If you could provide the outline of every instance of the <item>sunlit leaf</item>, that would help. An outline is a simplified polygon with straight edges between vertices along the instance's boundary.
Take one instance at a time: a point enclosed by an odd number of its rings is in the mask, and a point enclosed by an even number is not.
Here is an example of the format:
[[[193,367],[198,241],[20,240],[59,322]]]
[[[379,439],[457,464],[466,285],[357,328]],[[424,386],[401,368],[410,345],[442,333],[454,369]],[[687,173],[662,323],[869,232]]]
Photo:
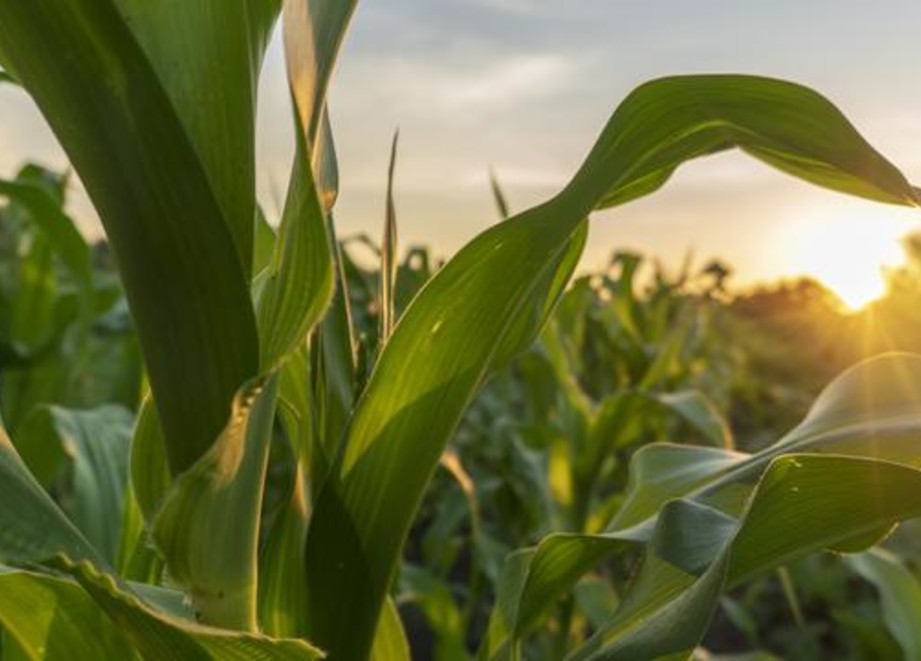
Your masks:
[[[921,428],[921,356],[894,354],[867,361],[843,374],[824,391],[803,423],[778,443],[753,456],[712,448],[653,444],[636,453],[626,502],[603,533],[596,535],[550,535],[535,549],[525,551],[506,571],[521,577],[505,601],[517,604],[494,615],[488,647],[493,657],[503,658],[518,638],[527,634],[556,597],[568,591],[579,577],[628,544],[650,543],[646,551],[650,588],[636,582],[597,641],[604,639],[608,654],[626,658],[646,658],[667,652],[645,646],[652,640],[679,641],[673,653],[697,642],[664,633],[657,623],[670,621],[663,613],[678,596],[701,591],[708,596],[718,574],[718,591],[807,553],[860,539],[869,545],[896,521],[918,515],[921,501],[910,494],[911,485],[921,480],[921,446],[916,441]],[[713,607],[710,596],[683,597],[704,604],[693,607],[707,611]],[[642,652],[633,657],[626,653],[636,634]],[[670,578],[661,558],[683,570]],[[656,537],[667,535],[670,542],[657,551]],[[691,506],[696,515],[676,515]],[[694,522],[698,513],[711,523]],[[704,553],[703,561],[693,560],[695,553]],[[501,619],[502,612],[515,614],[513,618]]]
[[[177,479],[164,499],[154,521],[153,537],[165,560],[172,579],[187,589],[191,595],[199,620],[244,631],[257,631],[257,555],[261,506],[277,391],[277,379],[272,377],[248,383],[237,396],[226,428],[212,447],[193,467]]]
[[[658,80],[640,87],[618,108],[579,172],[558,196],[479,235],[442,268],[409,306],[376,365],[352,420],[338,480],[331,480],[320,495],[308,535],[307,554],[311,634],[334,654],[357,657],[367,653],[375,623],[413,513],[441,452],[465,408],[489,371],[532,343],[569,278],[581,252],[586,216],[595,209],[612,206],[654,191],[683,161],[737,146],[783,170],[834,189],[902,204],[916,204],[916,193],[896,169],[874,152],[829,102],[806,88],[777,80],[740,76],[692,76]]]

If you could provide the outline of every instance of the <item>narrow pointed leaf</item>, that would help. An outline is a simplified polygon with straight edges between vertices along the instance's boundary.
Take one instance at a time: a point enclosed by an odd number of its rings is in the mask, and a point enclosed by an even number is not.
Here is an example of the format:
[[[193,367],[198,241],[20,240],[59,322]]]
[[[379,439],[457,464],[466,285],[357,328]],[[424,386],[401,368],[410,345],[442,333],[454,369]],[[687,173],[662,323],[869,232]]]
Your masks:
[[[370,661],[411,661],[410,648],[397,607],[391,598],[385,603],[375,636],[370,656]]]
[[[396,321],[395,294],[397,271],[397,252],[398,248],[395,204],[393,190],[399,135],[399,130],[393,135],[387,181],[386,207],[384,229],[381,245],[380,289],[379,302],[380,326],[378,342],[380,347],[384,345],[391,334]]]
[[[272,260],[268,267],[258,305],[258,315],[261,349],[261,364],[264,370],[273,369],[293,352],[305,339],[307,334],[325,310],[333,294],[333,264],[325,214],[322,208],[310,166],[305,139],[300,127],[297,132],[298,144],[288,197]]]

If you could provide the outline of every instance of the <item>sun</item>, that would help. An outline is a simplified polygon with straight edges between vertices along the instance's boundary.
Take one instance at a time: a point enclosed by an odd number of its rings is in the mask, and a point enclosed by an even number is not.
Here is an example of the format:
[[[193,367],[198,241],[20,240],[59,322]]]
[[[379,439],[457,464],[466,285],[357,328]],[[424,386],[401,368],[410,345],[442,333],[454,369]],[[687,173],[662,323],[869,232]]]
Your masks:
[[[815,278],[832,290],[851,311],[858,311],[885,293],[885,269],[904,263],[904,253],[901,246],[902,238],[911,227],[900,214],[877,213],[872,218],[862,213],[830,212],[803,219],[797,223],[792,245],[788,246],[792,269]]]

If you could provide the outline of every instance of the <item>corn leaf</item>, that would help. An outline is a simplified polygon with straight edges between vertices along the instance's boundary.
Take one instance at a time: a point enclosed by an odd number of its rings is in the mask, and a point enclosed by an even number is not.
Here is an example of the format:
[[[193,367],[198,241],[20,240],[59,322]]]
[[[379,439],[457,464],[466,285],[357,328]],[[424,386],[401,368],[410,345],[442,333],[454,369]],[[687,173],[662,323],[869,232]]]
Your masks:
[[[151,526],[166,494],[172,482],[165,453],[165,444],[157,410],[151,397],[147,397],[143,402],[138,413],[131,444],[130,467],[130,477],[132,489],[140,511],[147,525]]]
[[[268,266],[258,303],[258,315],[261,349],[261,364],[264,370],[274,369],[303,343],[308,333],[324,312],[333,294],[333,265],[326,219],[309,162],[308,150],[302,130],[298,128],[295,162],[288,196],[272,260]]]
[[[205,150],[201,143],[213,130],[235,145],[252,132],[230,135],[249,120],[220,121],[225,112],[245,109],[226,95],[252,94],[250,47],[268,27],[250,15],[274,3],[242,3],[231,13],[224,2],[116,3],[111,0],[59,0],[27,5],[13,0],[0,2],[0,49],[48,121],[82,179],[98,211],[115,254],[138,331],[163,427],[171,470],[176,474],[191,465],[212,443],[224,425],[235,390],[257,370],[258,344],[247,276],[252,242],[253,208],[232,208],[246,223],[224,217],[233,204],[219,197],[232,187],[250,191],[255,184],[217,174],[217,160],[226,174],[248,156],[250,149],[225,159],[218,155],[238,146]],[[242,48],[247,51],[245,77],[233,81],[230,69],[240,64],[240,31],[245,24],[251,31]],[[144,25],[130,25],[128,18],[142,15]],[[210,20],[219,7],[226,20]],[[222,68],[213,79],[208,67]],[[184,115],[194,106],[197,119]],[[67,51],[68,58],[59,58],[59,48]]]
[[[14,201],[29,211],[29,216],[45,234],[62,262],[86,291],[87,297],[92,278],[89,247],[72,220],[63,212],[59,204],[50,193],[41,186],[27,180],[8,181],[0,179],[0,195]]]
[[[444,447],[469,401],[490,370],[531,344],[565,286],[581,251],[587,216],[594,209],[612,206],[654,191],[686,160],[737,146],[780,169],[831,188],[890,202],[916,204],[917,194],[897,170],[874,151],[828,101],[806,88],[777,80],[740,76],[692,76],[656,80],[635,90],[616,111],[580,170],[560,195],[479,235],[437,273],[409,306],[378,361],[352,420],[339,473],[320,494],[308,534],[306,558],[312,638],[335,655],[358,657],[367,654],[381,605],[399,556],[399,550],[422,493]]]
[[[411,661],[410,648],[397,607],[392,599],[387,599],[378,625],[369,659],[373,661]]]
[[[711,512],[709,519],[695,520],[680,509],[691,501],[672,501],[660,515],[643,570],[615,617],[583,647],[571,655],[570,659],[644,659],[690,651],[697,645],[716,606],[719,592],[800,556],[891,525],[900,520],[921,515],[921,472],[911,467],[873,459],[851,457],[795,454],[776,458],[767,469],[738,521],[696,503]]]
[[[259,590],[259,621],[263,631],[271,635],[292,637],[303,636],[307,630],[304,568],[303,557],[309,513],[308,504],[302,469],[298,467],[286,502],[269,533],[260,555]]]
[[[118,551],[115,566],[118,575],[129,581],[156,585],[161,581],[163,569],[163,561],[149,540],[148,525],[141,511],[130,483],[124,497],[121,518],[121,533],[118,542]]]
[[[909,570],[898,556],[881,548],[875,548],[863,553],[846,557],[845,562],[879,591],[884,619],[887,627],[902,648],[906,659],[921,659],[921,633],[917,625],[921,618],[921,584],[916,576]]]
[[[114,575],[101,557],[88,543],[28,472],[4,433],[0,432],[0,496],[5,504],[0,510],[0,558],[5,563],[44,564],[69,574],[86,592],[81,592],[75,583],[34,573],[0,571],[0,584],[11,586],[8,601],[6,589],[0,599],[0,622],[16,630],[20,647],[44,645],[33,653],[34,658],[47,658],[41,650],[60,650],[63,658],[101,658],[93,653],[102,645],[119,653],[121,635],[112,634],[111,624],[97,613],[101,609],[145,657],[168,660],[203,659],[310,659],[321,657],[320,652],[301,640],[273,639],[265,636],[205,627],[154,609],[138,597],[126,583]],[[148,587],[141,591],[146,595],[157,594],[157,603],[163,603],[164,592]],[[21,611],[23,605],[34,603],[42,612]],[[16,589],[29,594],[20,600]],[[88,640],[75,641],[71,636],[79,636]],[[73,656],[89,649],[86,656]],[[87,593],[92,597],[94,603],[83,597]],[[59,645],[72,644],[63,651]],[[31,623],[20,620],[24,614]],[[44,633],[50,638],[42,642]]]
[[[118,628],[81,588],[72,581],[0,566],[0,621],[8,639],[12,639],[27,659],[45,659],[52,661],[107,659],[139,659],[127,633]]]
[[[824,391],[803,423],[780,441],[754,456],[713,448],[655,444],[638,451],[632,466],[627,499],[604,533],[597,535],[551,535],[521,557],[527,557],[524,580],[503,598],[515,606],[497,609],[490,627],[487,658],[502,658],[536,623],[553,601],[572,587],[579,578],[605,558],[629,545],[649,541],[653,548],[656,534],[671,524],[661,521],[669,502],[697,503],[734,522],[738,516],[757,541],[749,544],[749,532],[732,542],[727,581],[735,584],[754,573],[781,564],[800,554],[823,548],[818,542],[789,547],[785,525],[820,515],[809,512],[797,515],[798,508],[820,507],[829,520],[838,522],[839,530],[817,523],[808,524],[830,546],[863,538],[865,548],[898,519],[914,516],[915,500],[904,500],[905,509],[887,518],[873,509],[877,505],[848,503],[858,491],[845,477],[848,470],[858,473],[854,480],[872,480],[873,471],[893,473],[892,489],[903,489],[905,480],[917,479],[913,469],[921,465],[921,448],[916,441],[921,425],[921,392],[916,385],[921,377],[921,356],[894,354],[866,361],[844,373]],[[790,472],[799,481],[788,487],[802,498],[782,501],[786,511],[754,509],[772,478],[764,477],[772,469],[778,477],[789,456],[806,457],[810,466],[819,466],[817,452],[861,462],[842,462],[839,474],[829,473],[825,479],[839,487],[822,486],[823,495],[846,489],[853,495],[841,498],[853,514],[850,519],[833,508],[834,500],[814,500],[815,488],[799,472]],[[861,494],[860,499],[879,499],[887,507],[900,505],[899,494],[877,487]],[[646,593],[623,602],[622,608],[645,602]],[[522,559],[505,571],[521,574]],[[760,538],[774,533],[776,543]],[[666,583],[673,595],[678,589],[675,584]],[[808,540],[809,527],[804,527],[802,540]],[[502,619],[503,612],[513,614],[512,619]],[[828,463],[829,471],[840,464]]]
[[[202,165],[236,247],[239,259],[248,278],[253,252],[253,231],[256,214],[255,187],[255,124],[256,90],[264,52],[282,0],[210,0],[195,2],[176,0],[149,2],[145,0],[114,0],[114,4],[143,50],[163,88],[167,94]]]
[[[381,246],[380,285],[379,303],[380,325],[378,342],[381,347],[385,344],[392,331],[396,321],[395,292],[397,272],[397,262],[398,240],[395,204],[393,189],[399,138],[399,130],[393,136],[388,170],[385,220]]]
[[[257,555],[262,497],[277,396],[277,378],[270,377],[247,383],[237,396],[225,430],[209,451],[192,468],[177,479],[166,496],[155,518],[152,535],[165,560],[171,577],[188,591],[201,621],[243,631],[257,631]]]
[[[323,653],[303,640],[271,638],[255,632],[232,631],[204,626],[154,609],[135,596],[117,588],[109,576],[100,573],[89,563],[69,564],[65,562],[64,566],[103,609],[115,624],[129,633],[135,646],[147,658],[162,659],[166,661],[183,661],[190,659],[221,661],[278,660],[308,660],[322,658]]]
[[[58,507],[30,473],[16,452],[4,429],[0,426],[0,502],[4,503],[0,511],[0,563],[36,563],[50,560],[63,553],[77,561],[86,560],[91,561],[101,567],[106,567],[106,562]]]
[[[17,433],[17,451],[34,475],[43,476],[47,485],[65,469],[69,474],[67,493],[73,494],[64,503],[65,511],[91,544],[101,552],[111,566],[115,565],[120,538],[123,501],[128,473],[129,453],[133,415],[121,406],[110,405],[89,410],[71,410],[59,407],[44,407],[32,412]]]

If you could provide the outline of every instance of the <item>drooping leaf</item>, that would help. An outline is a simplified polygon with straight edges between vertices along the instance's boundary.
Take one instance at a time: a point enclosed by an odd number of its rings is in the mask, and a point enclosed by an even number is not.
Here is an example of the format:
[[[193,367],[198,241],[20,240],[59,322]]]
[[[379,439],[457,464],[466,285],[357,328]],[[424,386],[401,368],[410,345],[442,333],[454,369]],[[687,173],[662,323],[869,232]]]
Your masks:
[[[618,108],[577,175],[558,196],[479,235],[436,274],[410,305],[378,361],[352,419],[338,479],[329,481],[318,499],[308,536],[307,553],[311,635],[334,654],[359,657],[367,653],[378,614],[412,516],[441,452],[469,401],[490,370],[531,344],[566,283],[581,251],[586,217],[593,210],[629,201],[661,186],[677,166],[687,160],[737,146],[787,172],[834,189],[896,203],[917,204],[917,194],[898,171],[874,151],[828,101],[806,88],[777,80],[740,76],[692,76],[658,80],[640,87]]]
[[[556,598],[573,587],[578,578],[628,543],[635,545],[668,533],[674,540],[686,534],[681,562],[687,563],[693,548],[707,538],[705,525],[686,523],[680,516],[663,520],[663,512],[674,502],[696,503],[715,513],[707,519],[733,522],[731,534],[714,527],[727,567],[718,570],[715,554],[699,568],[727,573],[720,586],[729,586],[809,552],[863,539],[863,547],[872,543],[897,520],[913,516],[920,501],[906,494],[911,484],[920,479],[921,447],[916,441],[921,427],[921,357],[905,354],[892,354],[869,360],[844,373],[823,392],[805,421],[785,438],[754,456],[714,448],[653,444],[636,453],[626,502],[603,533],[596,535],[551,535],[526,553],[507,571],[525,575],[505,599],[516,604],[494,614],[488,650],[501,659],[521,636],[525,636]],[[627,642],[627,629],[638,627],[651,637],[668,638],[660,630],[644,630],[630,609],[635,608],[651,615],[694,583],[686,571],[678,582],[663,582],[668,595],[658,602],[652,596],[658,589],[634,588],[622,603],[609,629],[618,651]],[[504,611],[514,618],[495,621]],[[656,551],[652,541],[647,555]]]
[[[146,658],[155,658],[167,661],[183,661],[187,659],[199,659],[211,661],[248,661],[253,659],[301,661],[322,658],[322,652],[303,640],[271,638],[258,633],[208,627],[174,617],[162,611],[155,611],[135,597],[114,588],[111,580],[97,572],[89,564],[80,564],[70,569],[80,583],[103,608],[117,625],[130,632],[134,643]]]
[[[668,446],[651,446],[640,451],[635,474],[628,489],[626,502],[610,524],[610,528],[625,528],[638,525],[652,517],[661,505],[670,498],[691,496],[727,508],[740,508],[753,483],[772,459],[785,453],[804,452],[864,456],[889,460],[916,466],[921,465],[921,448],[915,442],[915,433],[921,426],[921,358],[911,354],[891,353],[869,359],[846,371],[822,391],[803,422],[778,441],[755,455],[684,453]],[[663,491],[659,484],[648,485],[650,477],[654,482],[670,481],[669,489]],[[684,456],[685,470],[679,466],[679,456]],[[671,483],[676,468],[680,477]]]

